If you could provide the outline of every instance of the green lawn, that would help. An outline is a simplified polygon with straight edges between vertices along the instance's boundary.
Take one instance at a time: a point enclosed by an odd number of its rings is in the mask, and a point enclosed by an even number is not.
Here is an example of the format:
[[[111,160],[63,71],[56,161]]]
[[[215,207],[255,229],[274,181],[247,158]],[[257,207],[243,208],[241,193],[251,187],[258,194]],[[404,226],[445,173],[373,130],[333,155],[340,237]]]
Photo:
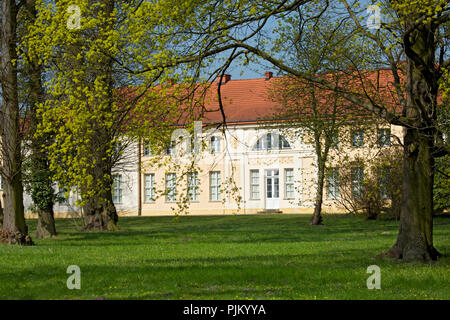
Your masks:
[[[366,221],[360,218],[340,215],[325,215],[325,226],[309,227],[309,215],[240,215],[236,216],[183,216],[176,222],[173,217],[120,218],[120,232],[77,232],[75,219],[57,219],[58,238],[35,241],[38,245],[31,247],[0,245],[0,299],[93,299],[97,298],[116,299],[450,299],[450,218],[435,218],[434,237],[435,245],[445,256],[437,262],[427,264],[398,262],[386,259],[374,259],[376,255],[390,247],[395,241],[398,223],[394,221]],[[368,290],[366,284],[368,266],[374,264],[381,268],[381,290]],[[81,269],[81,290],[69,290],[66,286],[68,265],[78,265]],[[36,220],[29,220],[28,225],[33,236],[36,226]]]

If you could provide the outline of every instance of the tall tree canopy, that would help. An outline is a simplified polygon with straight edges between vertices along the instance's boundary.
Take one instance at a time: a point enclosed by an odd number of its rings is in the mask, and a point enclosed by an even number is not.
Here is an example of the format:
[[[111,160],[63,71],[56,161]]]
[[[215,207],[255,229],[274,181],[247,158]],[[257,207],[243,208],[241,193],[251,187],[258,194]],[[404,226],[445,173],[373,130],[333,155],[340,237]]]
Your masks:
[[[395,0],[378,2],[382,16],[382,22],[378,30],[369,30],[364,22],[367,18],[365,6],[357,1],[342,0],[337,3],[325,0],[225,1],[187,1],[159,0],[149,5],[149,21],[156,19],[163,33],[156,39],[175,65],[182,64],[195,75],[201,75],[200,70],[213,77],[212,73],[225,70],[229,67],[231,61],[239,61],[244,64],[258,58],[271,63],[283,73],[294,76],[334,91],[346,100],[371,112],[377,117],[395,125],[404,127],[404,152],[401,220],[397,241],[386,254],[392,257],[407,260],[423,260],[436,259],[440,256],[433,244],[432,234],[433,198],[433,186],[436,158],[446,155],[449,151],[438,124],[436,112],[440,102],[438,98],[442,93],[448,93],[448,30],[450,10],[446,0],[420,0],[409,2]],[[343,19],[351,22],[353,38],[347,50],[335,52],[351,69],[357,80],[351,87],[333,83],[324,74],[343,71],[326,65],[320,75],[312,74],[294,65],[296,51],[289,49],[301,44],[304,28],[308,26],[304,21],[318,20],[326,12],[332,12],[336,20]],[[381,95],[379,77],[368,77],[374,71],[367,68],[378,69],[383,68],[389,71],[389,98]],[[360,59],[354,59],[356,51],[363,52],[368,49],[379,51],[378,56],[360,55]],[[152,69],[143,65],[136,70],[143,72]],[[321,51],[310,51],[310,55],[318,55]],[[291,20],[295,29],[287,28]],[[400,112],[392,104],[400,106]]]
[[[243,0],[203,1],[198,0],[114,1],[63,0],[59,1],[39,0],[37,4],[38,12],[36,20],[29,30],[26,52],[45,65],[47,101],[38,108],[43,121],[38,131],[55,136],[55,142],[46,149],[57,180],[70,187],[76,187],[82,194],[83,203],[93,212],[89,222],[101,216],[102,225],[114,225],[116,217],[111,200],[112,169],[123,132],[135,137],[145,134],[157,144],[162,132],[167,132],[180,117],[178,102],[183,98],[192,99],[201,86],[196,85],[223,75],[233,62],[245,65],[255,60],[269,62],[281,72],[336,94],[347,102],[371,112],[374,116],[404,128],[403,181],[400,227],[396,244],[385,254],[395,258],[407,260],[422,260],[437,259],[440,255],[433,245],[433,191],[436,159],[449,154],[448,140],[444,140],[439,112],[442,102],[448,102],[450,61],[448,55],[450,9],[446,0],[419,0],[408,2],[397,0],[378,1],[382,22],[377,30],[367,29],[366,3],[344,0],[333,2],[326,0],[277,0],[271,1]],[[2,1],[2,88],[4,113],[2,139],[10,142],[4,150],[4,175],[9,184],[5,189],[5,206],[21,212],[18,144],[17,74],[14,64],[16,53],[14,41],[16,1]],[[307,29],[316,26],[325,15],[329,16],[331,26],[342,21],[345,25],[345,46],[324,46],[323,50],[306,45]],[[317,56],[311,61],[320,61],[316,70],[299,65],[299,56]],[[339,72],[350,78],[345,84],[335,82],[330,75]],[[23,219],[17,219],[13,229],[26,235]],[[160,100],[167,96],[175,97],[174,103],[162,104]],[[337,39],[333,35],[334,28],[330,27],[329,39]],[[5,214],[5,224],[10,225],[11,219]],[[156,85],[160,90],[147,90]],[[331,59],[340,63],[327,63]]]
[[[118,215],[113,200],[112,192],[115,174],[120,167],[136,168],[134,145],[142,139],[151,143],[154,150],[166,143],[172,129],[183,115],[180,109],[180,93],[184,85],[172,86],[177,80],[164,66],[170,64],[171,59],[164,49],[158,47],[158,38],[163,30],[146,11],[147,3],[140,1],[115,1],[62,0],[58,1],[37,1],[37,19],[28,27],[29,33],[23,49],[45,67],[45,80],[46,97],[45,102],[40,104],[37,111],[41,121],[37,129],[36,136],[53,136],[53,143],[44,147],[49,157],[50,168],[54,173],[54,180],[69,190],[76,190],[80,197],[77,204],[84,209],[85,229],[113,230],[117,228]],[[146,65],[148,70],[137,71],[135,66]]]

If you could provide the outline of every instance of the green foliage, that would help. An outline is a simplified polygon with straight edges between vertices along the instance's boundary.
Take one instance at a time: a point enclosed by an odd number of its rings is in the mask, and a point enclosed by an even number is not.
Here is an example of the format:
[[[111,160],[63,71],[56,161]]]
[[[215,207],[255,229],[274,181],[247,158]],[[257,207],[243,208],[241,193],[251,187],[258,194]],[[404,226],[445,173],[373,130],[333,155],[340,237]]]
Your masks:
[[[46,100],[38,107],[38,115],[42,120],[37,128],[36,137],[48,135],[53,137],[52,144],[42,146],[49,156],[50,170],[54,173],[53,180],[70,190],[75,188],[80,196],[79,205],[85,205],[90,199],[99,204],[109,202],[107,194],[111,193],[112,171],[124,158],[126,149],[141,136],[155,146],[166,140],[174,124],[174,113],[180,114],[166,96],[176,96],[177,89],[161,86],[156,90],[148,90],[158,79],[160,85],[168,78],[162,77],[159,68],[151,69],[150,62],[158,61],[160,66],[169,60],[162,50],[156,51],[145,38],[156,26],[150,27],[146,18],[148,12],[143,11],[149,4],[138,5],[139,1],[110,1],[64,0],[54,2],[38,1],[38,16],[34,24],[29,27],[29,34],[23,47],[30,56],[35,57],[44,65],[47,76],[44,84],[47,92]],[[72,16],[67,10],[70,4],[78,6],[81,13],[79,30],[68,28],[67,23]],[[150,69],[143,72],[134,72],[129,69],[136,66]]]
[[[58,197],[54,190],[52,178],[53,174],[51,171],[42,170],[42,168],[39,168],[39,164],[35,164],[40,160],[33,159],[32,161],[25,161],[23,168],[26,174],[24,178],[24,189],[30,194],[33,201],[37,208],[44,210],[53,207],[54,203],[58,200]]]
[[[404,103],[404,81],[400,80],[393,86],[367,76],[365,69],[387,66],[401,78],[404,74],[403,66],[398,62],[405,59],[402,32],[411,19],[421,14],[427,15],[422,22],[429,28],[448,7],[444,1],[418,0],[407,4],[402,1],[380,1],[383,13],[388,19],[381,29],[372,34],[363,24],[365,8],[356,1],[333,3],[319,0],[300,3],[293,1],[235,1],[229,0],[216,2],[195,0],[183,1],[166,0],[150,1],[99,1],[77,0],[46,1],[40,0],[38,4],[38,20],[30,28],[23,49],[44,64],[48,75],[46,83],[48,98],[39,108],[43,120],[38,133],[54,135],[54,143],[46,148],[50,158],[50,168],[55,171],[55,179],[70,188],[76,187],[84,198],[102,198],[99,190],[108,190],[111,185],[111,169],[125,150],[113,153],[120,141],[143,138],[156,148],[167,143],[171,131],[181,116],[178,111],[181,100],[195,101],[205,88],[201,85],[227,69],[232,61],[239,61],[244,65],[258,57],[270,62],[285,73],[306,79],[331,90],[336,82],[319,76],[325,72],[356,75],[357,83],[346,82],[338,91],[342,97],[387,118],[384,108]],[[78,5],[81,12],[80,29],[71,30],[66,27],[71,14],[67,11],[68,5]],[[200,117],[203,111],[193,113],[195,102],[184,110],[189,120]],[[273,19],[278,26],[268,31],[268,21]],[[448,76],[440,84],[444,91],[448,83]],[[100,167],[102,175],[92,173]],[[306,63],[305,56],[312,58]],[[101,155],[96,160],[93,154]]]

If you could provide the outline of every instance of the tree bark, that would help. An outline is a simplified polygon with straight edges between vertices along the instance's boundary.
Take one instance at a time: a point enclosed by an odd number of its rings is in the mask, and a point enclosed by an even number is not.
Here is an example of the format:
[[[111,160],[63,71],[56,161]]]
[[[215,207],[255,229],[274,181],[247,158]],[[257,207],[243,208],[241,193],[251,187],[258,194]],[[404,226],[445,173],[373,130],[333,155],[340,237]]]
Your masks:
[[[2,72],[1,78],[3,105],[2,107],[3,111],[1,139],[2,143],[2,160],[4,196],[4,218],[2,230],[0,237],[2,241],[12,244],[26,244],[31,245],[32,241],[28,234],[28,230],[24,219],[23,189],[21,169],[22,164],[21,147],[21,139],[18,98],[17,71],[16,65],[17,61],[16,45],[17,11],[17,7],[14,0],[2,0],[2,7],[1,50],[0,68]]]
[[[3,224],[3,206],[2,204],[3,200],[0,200],[0,230],[2,230]],[[3,195],[1,198],[3,199]]]
[[[38,209],[38,221],[36,233],[35,237],[38,238],[48,238],[52,237],[56,235],[55,221],[54,219],[53,208],[47,208],[49,209],[45,210]]]
[[[433,246],[433,207],[434,157],[433,153],[434,145],[436,113],[438,85],[437,79],[434,72],[435,68],[434,57],[434,31],[430,26],[419,27],[408,36],[405,45],[409,46],[406,50],[408,57],[406,92],[406,107],[403,114],[417,123],[412,127],[405,129],[404,144],[402,199],[399,233],[395,244],[385,255],[406,261],[419,260],[424,261],[437,260],[440,254]]]
[[[322,212],[323,192],[325,173],[325,165],[324,160],[323,162],[321,158],[317,161],[319,162],[318,167],[318,176],[317,189],[315,203],[314,212],[312,217],[310,221],[310,225],[321,225],[323,220],[321,213]]]
[[[96,137],[98,140],[93,144],[98,146],[94,147],[93,154],[95,161],[95,166],[90,170],[95,181],[100,180],[103,187],[101,190],[96,190],[95,195],[88,199],[86,199],[86,204],[83,209],[84,209],[85,225],[83,230],[108,230],[113,231],[118,229],[117,225],[118,217],[117,211],[113,202],[112,189],[113,182],[112,179],[112,171],[111,156],[107,156],[107,143],[104,143],[106,138],[106,133],[100,128]]]
[[[28,234],[28,229],[24,217],[23,194],[23,189],[20,170],[12,179],[4,183],[5,205],[4,214],[4,218],[1,236],[1,240],[10,244],[21,244],[32,245],[33,243]]]
[[[437,260],[440,254],[433,246],[433,170],[434,160],[430,153],[430,141],[416,130],[408,129],[405,138],[405,150],[403,168],[403,173],[402,204],[400,216],[400,226],[397,240],[393,247],[386,254],[387,256],[407,261],[416,260],[421,260],[426,261],[433,260]]]
[[[397,240],[393,247],[387,252],[388,256],[408,261],[415,260],[437,260],[440,254],[433,246],[433,205],[434,159],[431,154],[433,144],[429,136],[422,133],[418,130],[414,129],[407,129],[405,137],[405,146],[403,170],[402,205],[400,215],[400,226]]]
[[[32,182],[31,185],[31,196],[33,201],[38,209],[38,222],[36,234],[36,238],[45,238],[55,236],[56,232],[53,207],[55,198],[51,172],[49,165],[48,156],[46,152],[41,146],[48,145],[51,140],[50,135],[35,137],[35,133],[40,120],[37,113],[37,108],[38,104],[44,101],[44,90],[42,84],[42,69],[40,64],[34,59],[30,59],[29,63],[27,66],[27,72],[29,76],[30,104],[30,129],[29,138],[31,142],[31,156],[30,173]],[[27,0],[25,4],[30,21],[34,21],[37,15],[36,8],[36,0]]]
[[[112,194],[107,192],[103,195],[109,200],[102,203],[98,203],[95,199],[89,201],[84,207],[84,225],[83,230],[100,231],[108,230],[113,231],[118,230],[117,221],[118,223],[118,215],[115,207],[112,201]]]
[[[86,200],[86,204],[84,207],[84,230],[108,230],[112,231],[117,230],[118,215],[113,200],[112,189],[113,181],[112,168],[113,158],[107,153],[109,135],[107,131],[103,126],[96,129],[96,134],[92,146],[92,155],[96,165],[88,170],[94,178],[95,181],[103,181],[100,185],[104,186],[99,190],[95,190],[94,196],[84,200]]]

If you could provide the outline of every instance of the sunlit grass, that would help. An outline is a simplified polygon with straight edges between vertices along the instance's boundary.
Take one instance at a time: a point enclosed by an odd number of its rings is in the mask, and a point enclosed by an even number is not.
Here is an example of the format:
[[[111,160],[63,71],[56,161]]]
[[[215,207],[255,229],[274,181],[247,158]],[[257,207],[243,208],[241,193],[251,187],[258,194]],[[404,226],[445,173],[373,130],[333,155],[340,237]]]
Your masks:
[[[92,299],[96,298],[117,299],[450,299],[450,218],[435,218],[434,241],[436,246],[445,256],[436,263],[406,263],[373,257],[388,249],[395,241],[398,223],[394,221],[369,221],[344,215],[326,215],[324,227],[309,227],[308,222],[310,217],[306,215],[243,215],[237,216],[183,216],[177,222],[171,217],[120,218],[120,232],[78,232],[74,221],[69,219],[57,219],[58,236],[54,239],[37,240],[34,247],[0,245],[0,299]],[[377,264],[381,269],[381,290],[369,290],[366,285],[368,265]],[[81,269],[81,290],[70,290],[65,286],[69,275],[65,272],[69,265],[78,265]],[[31,219],[28,223],[32,236],[35,230],[36,221]]]

